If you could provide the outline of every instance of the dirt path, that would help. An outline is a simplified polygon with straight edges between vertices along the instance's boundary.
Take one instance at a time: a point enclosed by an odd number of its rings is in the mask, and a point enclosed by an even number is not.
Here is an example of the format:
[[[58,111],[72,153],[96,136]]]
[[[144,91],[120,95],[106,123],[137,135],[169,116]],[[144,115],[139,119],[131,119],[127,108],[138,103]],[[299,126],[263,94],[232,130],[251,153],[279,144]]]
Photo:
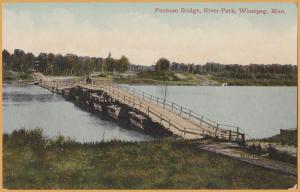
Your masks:
[[[240,148],[237,144],[229,143],[204,142],[198,146],[200,149],[223,155],[251,164],[278,171],[287,174],[289,174],[297,176],[297,167],[291,164],[276,161],[269,159],[264,158],[256,155],[251,155],[241,151]]]

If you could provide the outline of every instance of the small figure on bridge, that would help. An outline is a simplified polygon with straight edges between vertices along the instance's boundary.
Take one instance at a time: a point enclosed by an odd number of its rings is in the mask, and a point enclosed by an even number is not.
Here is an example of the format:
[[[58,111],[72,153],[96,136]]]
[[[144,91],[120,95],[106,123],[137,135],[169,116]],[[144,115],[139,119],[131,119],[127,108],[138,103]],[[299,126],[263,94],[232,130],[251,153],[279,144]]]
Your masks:
[[[255,143],[253,143],[252,145],[252,149],[255,153],[257,150]]]
[[[260,142],[257,147],[257,152],[260,153],[261,153],[262,149]]]
[[[91,84],[92,83],[92,79],[89,77],[87,77],[86,80],[86,84]]]

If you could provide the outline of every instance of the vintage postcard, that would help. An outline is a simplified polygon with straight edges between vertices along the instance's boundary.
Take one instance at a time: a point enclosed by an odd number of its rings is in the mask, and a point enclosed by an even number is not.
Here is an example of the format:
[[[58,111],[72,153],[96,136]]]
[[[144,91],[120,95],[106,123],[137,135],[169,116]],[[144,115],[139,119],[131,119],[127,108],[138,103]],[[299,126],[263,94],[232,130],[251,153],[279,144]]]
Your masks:
[[[263,3],[257,2],[225,2],[221,3],[193,2],[186,3],[132,2],[38,3],[7,2],[2,4],[2,55],[3,167],[3,189],[221,189],[297,189],[297,70],[297,4],[292,2]]]

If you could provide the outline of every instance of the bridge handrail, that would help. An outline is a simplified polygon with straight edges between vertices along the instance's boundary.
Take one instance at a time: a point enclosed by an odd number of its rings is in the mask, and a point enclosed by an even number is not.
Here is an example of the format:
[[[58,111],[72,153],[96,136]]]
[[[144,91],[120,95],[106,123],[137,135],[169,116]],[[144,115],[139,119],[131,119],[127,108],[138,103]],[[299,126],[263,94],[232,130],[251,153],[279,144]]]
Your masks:
[[[227,125],[219,123],[216,122],[197,113],[183,106],[177,104],[168,100],[160,98],[161,97],[154,96],[145,92],[139,90],[133,87],[121,85],[113,84],[114,87],[120,88],[124,88],[131,93],[139,97],[147,98],[148,100],[156,103],[161,105],[161,106],[165,108],[166,106],[171,110],[179,113],[179,115],[185,118],[189,118],[189,119],[193,118],[194,122],[196,119],[195,123],[199,123],[200,127],[202,123],[203,123],[215,129],[226,131],[231,131],[232,133],[237,132],[238,134],[242,134],[240,127],[231,125]],[[232,130],[233,127],[236,130]],[[185,114],[186,116],[182,115]]]
[[[134,103],[138,100],[136,100],[131,98],[121,92],[119,87],[115,86],[114,85],[115,89],[112,89],[113,86],[111,84],[107,85],[100,86],[98,85],[84,85],[80,84],[78,85],[88,89],[92,87],[95,89],[101,90],[106,92],[110,94],[114,99],[116,99],[120,100],[120,94],[123,99],[123,101],[125,101],[125,97],[129,102],[129,106],[132,101],[134,108],[134,105],[140,106],[140,108],[144,108],[144,109],[148,110],[148,115],[150,113],[158,118],[162,124],[163,121],[168,123],[168,125],[173,127],[177,130],[178,130],[184,134],[184,138],[186,133],[199,135],[206,136],[206,135],[216,137],[223,139],[226,139],[230,141],[235,141],[239,142],[240,141],[244,142],[245,137],[244,139],[245,134],[224,129],[219,129],[217,128],[210,130],[205,129],[199,126],[197,126],[199,129],[200,133],[193,132],[193,130],[197,130],[192,128],[187,128],[187,127],[183,130],[170,121],[172,120],[164,117],[164,116],[154,109],[147,104],[147,107],[146,107],[142,105],[146,105],[142,98],[137,96],[139,98],[140,98],[139,104]],[[115,94],[119,96],[114,98]],[[136,96],[136,93],[131,95]],[[215,127],[211,127],[209,128],[213,128]],[[127,93],[131,94],[130,92]]]
[[[145,105],[144,103],[140,102],[140,108],[143,108],[147,110],[148,112],[157,117],[161,120],[159,121],[164,121],[168,123],[170,127],[171,126],[180,131],[185,135],[186,133],[199,135],[203,136],[207,135],[212,136],[218,136],[222,138],[223,136],[223,138],[227,136],[228,138],[228,135],[219,131],[212,131],[206,130],[202,128],[201,129],[188,128],[184,128],[184,130],[183,130],[177,126],[173,123],[172,123],[170,119],[165,118],[163,114],[158,115],[159,113],[154,109],[148,105],[146,106],[142,106]],[[121,98],[125,99],[125,97],[129,104],[130,103],[132,102],[134,104],[135,101],[132,101],[129,96],[124,95],[118,91],[115,92],[119,92],[117,93],[114,92],[116,91],[107,90],[105,91],[112,93],[113,97],[116,93],[118,96],[118,99],[122,94]],[[234,131],[231,135],[232,140],[234,140],[235,137],[237,141],[238,139],[239,141],[239,136],[238,134],[234,134]],[[202,133],[198,133],[191,131],[193,130],[202,131]]]

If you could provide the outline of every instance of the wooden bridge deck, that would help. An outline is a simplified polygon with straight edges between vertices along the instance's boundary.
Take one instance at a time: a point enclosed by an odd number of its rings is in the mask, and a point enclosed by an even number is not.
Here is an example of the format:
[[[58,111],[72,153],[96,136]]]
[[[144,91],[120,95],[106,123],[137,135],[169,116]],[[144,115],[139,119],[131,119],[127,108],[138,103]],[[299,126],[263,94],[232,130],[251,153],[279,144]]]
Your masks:
[[[97,85],[88,85],[78,84],[83,88],[93,90],[100,90],[104,91],[109,94],[111,98],[141,111],[149,116],[154,122],[158,122],[171,132],[182,137],[186,139],[197,139],[202,138],[205,136],[218,137],[219,139],[230,140],[234,141],[237,140],[243,140],[243,134],[230,130],[219,129],[214,126],[204,122],[198,124],[189,117],[186,117],[172,110],[166,107],[166,105],[159,105],[159,103],[152,99],[148,99],[144,96],[139,96],[122,89],[118,86],[104,85],[101,86]]]
[[[78,86],[84,89],[91,90],[98,90],[106,92],[112,99],[126,105],[139,110],[148,116],[152,121],[160,123],[165,129],[167,129],[173,133],[186,139],[199,139],[208,136],[228,141],[243,142],[245,141],[244,134],[239,132],[239,127],[237,130],[225,129],[221,127],[221,124],[215,123],[213,121],[209,122],[208,120],[204,121],[203,117],[199,117],[193,112],[189,110],[184,110],[184,108],[174,103],[169,103],[162,99],[154,96],[149,96],[134,90],[130,90],[127,86],[124,90],[124,87],[108,83],[98,82],[97,85],[81,83],[76,83],[50,80],[47,76],[47,81],[43,81],[44,77],[41,73],[36,74],[36,78],[42,80],[41,86],[49,87],[61,94],[63,90],[71,87]]]
[[[201,138],[202,134],[201,130],[195,125],[191,122],[178,115],[173,112],[169,111],[169,110],[151,102],[140,98],[130,93],[120,89],[114,87],[104,86],[103,87],[87,85],[81,85],[83,88],[97,90],[101,90],[106,92],[114,99],[122,103],[126,104],[143,112],[149,116],[153,121],[161,123],[165,128],[170,130],[173,133],[181,136],[188,139],[192,139]],[[187,132],[191,131],[197,134],[191,134]],[[205,128],[206,131],[209,131],[209,128]]]

